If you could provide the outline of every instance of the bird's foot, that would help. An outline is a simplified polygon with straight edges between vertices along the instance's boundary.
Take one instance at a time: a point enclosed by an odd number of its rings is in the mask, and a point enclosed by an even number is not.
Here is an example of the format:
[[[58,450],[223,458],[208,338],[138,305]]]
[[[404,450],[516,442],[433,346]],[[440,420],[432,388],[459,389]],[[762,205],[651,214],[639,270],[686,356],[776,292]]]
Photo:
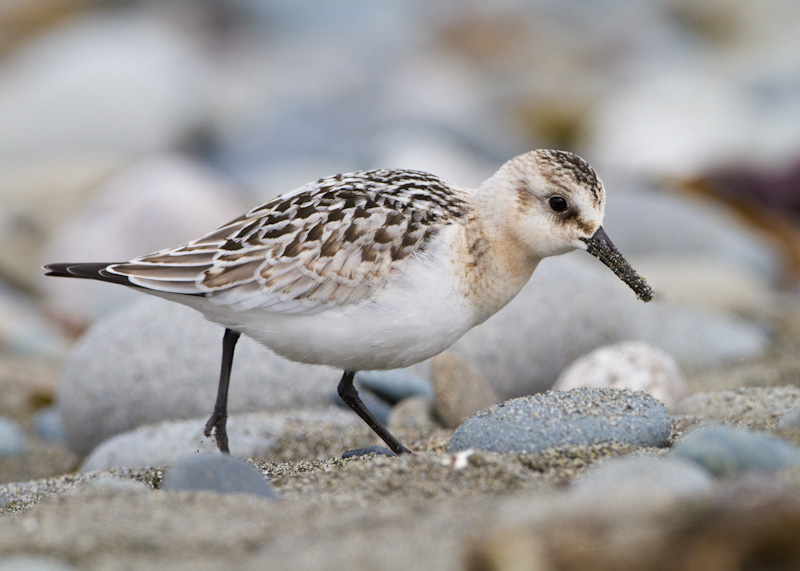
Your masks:
[[[230,454],[226,427],[227,415],[214,410],[214,412],[204,426],[204,435],[210,438],[213,430],[217,445],[220,451],[226,454]]]

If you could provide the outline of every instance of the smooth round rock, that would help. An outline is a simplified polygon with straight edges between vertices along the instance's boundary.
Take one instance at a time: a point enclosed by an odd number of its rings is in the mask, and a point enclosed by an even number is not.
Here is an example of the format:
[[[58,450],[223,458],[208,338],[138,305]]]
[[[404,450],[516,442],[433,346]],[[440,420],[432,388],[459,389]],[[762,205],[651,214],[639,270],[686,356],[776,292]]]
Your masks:
[[[592,466],[576,481],[573,493],[585,494],[589,498],[615,498],[637,496],[652,498],[674,499],[698,496],[711,491],[714,480],[709,472],[697,464],[686,459],[672,455],[659,458],[651,456],[637,455],[617,458]]]
[[[20,456],[24,451],[26,444],[26,439],[23,431],[17,423],[4,417],[0,417],[0,458],[11,458]]]
[[[374,454],[382,456],[388,456],[390,457],[397,456],[397,454],[384,446],[373,445],[365,447],[346,451],[340,456],[343,459],[366,456],[370,454]]]
[[[484,375],[477,369],[467,364],[451,351],[445,351],[431,359],[431,371],[434,392],[433,411],[436,418],[444,427],[455,428],[475,413],[501,401]]]
[[[630,341],[600,348],[576,360],[562,372],[553,387],[554,390],[566,390],[582,387],[601,387],[626,388],[647,392],[662,402],[671,410],[685,395],[686,385],[677,362],[666,352],[650,344],[639,341]]]
[[[143,295],[141,300],[95,323],[72,350],[65,364],[59,381],[57,405],[62,416],[70,448],[84,455],[109,437],[142,425],[171,420],[208,417],[213,409],[218,384],[223,328],[204,319],[200,313],[178,304]],[[342,373],[326,367],[293,363],[270,352],[248,337],[243,336],[237,344],[231,377],[228,407],[229,414],[327,404],[330,391],[339,380]]]
[[[213,491],[222,494],[231,494],[240,493],[257,495],[273,499],[278,496],[272,486],[257,469],[244,461],[227,455],[219,454],[195,454],[178,459],[168,470],[163,479],[162,489],[169,490]]]
[[[614,442],[645,447],[662,447],[670,434],[670,414],[662,403],[644,392],[609,388],[583,388],[565,392],[555,391],[523,397],[500,403],[471,417],[456,429],[448,447],[449,452],[474,448],[498,452],[537,453],[550,448],[567,445],[582,446]]]
[[[703,427],[691,432],[682,439],[675,448],[673,454],[679,457],[686,458],[700,464],[717,477],[732,476],[748,472],[762,472],[771,473],[787,467],[800,465],[800,449],[779,438],[757,432],[719,425]]]
[[[36,435],[45,440],[62,444],[66,444],[67,438],[62,417],[57,407],[53,406],[35,412],[33,419],[33,427]]]

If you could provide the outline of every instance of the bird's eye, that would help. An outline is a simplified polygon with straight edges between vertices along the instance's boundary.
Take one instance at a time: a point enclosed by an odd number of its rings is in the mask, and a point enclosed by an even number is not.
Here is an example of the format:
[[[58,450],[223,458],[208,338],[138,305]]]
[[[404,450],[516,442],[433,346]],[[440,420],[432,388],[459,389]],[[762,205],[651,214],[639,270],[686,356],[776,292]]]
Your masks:
[[[565,211],[568,207],[568,202],[564,197],[560,196],[552,196],[548,201],[549,207],[555,212],[561,212]]]

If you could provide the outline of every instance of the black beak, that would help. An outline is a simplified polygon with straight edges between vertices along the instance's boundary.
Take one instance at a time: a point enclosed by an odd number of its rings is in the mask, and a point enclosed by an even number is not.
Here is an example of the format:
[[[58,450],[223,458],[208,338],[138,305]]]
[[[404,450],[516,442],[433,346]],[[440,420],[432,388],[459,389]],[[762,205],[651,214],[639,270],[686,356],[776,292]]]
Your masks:
[[[652,301],[653,293],[650,287],[642,277],[638,275],[613,244],[601,225],[591,238],[581,238],[588,246],[587,251],[607,266],[624,282],[635,292],[638,298],[645,302]]]

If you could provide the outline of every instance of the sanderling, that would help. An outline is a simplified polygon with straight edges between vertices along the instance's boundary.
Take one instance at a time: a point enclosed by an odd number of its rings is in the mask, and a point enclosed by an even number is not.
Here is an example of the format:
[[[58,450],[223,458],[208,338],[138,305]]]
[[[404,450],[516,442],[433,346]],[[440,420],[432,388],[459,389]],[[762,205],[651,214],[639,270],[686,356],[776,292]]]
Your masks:
[[[372,428],[396,454],[410,452],[364,407],[352,382],[356,371],[390,369],[408,366],[436,355],[506,305],[523,288],[541,259],[576,249],[586,250],[612,269],[645,302],[653,297],[650,289],[619,253],[603,230],[604,187],[592,167],[573,153],[538,149],[513,158],[476,189],[462,187],[425,172],[409,170],[373,170],[325,177],[263,204],[197,240],[121,263],[58,263],[46,265],[47,275],[95,279],[129,286],[191,307],[225,328],[220,378],[214,411],[204,428],[207,438],[214,432],[220,451],[229,452],[226,429],[228,384],[235,345],[242,332],[289,360],[332,366],[345,371],[337,388],[342,400]]]

